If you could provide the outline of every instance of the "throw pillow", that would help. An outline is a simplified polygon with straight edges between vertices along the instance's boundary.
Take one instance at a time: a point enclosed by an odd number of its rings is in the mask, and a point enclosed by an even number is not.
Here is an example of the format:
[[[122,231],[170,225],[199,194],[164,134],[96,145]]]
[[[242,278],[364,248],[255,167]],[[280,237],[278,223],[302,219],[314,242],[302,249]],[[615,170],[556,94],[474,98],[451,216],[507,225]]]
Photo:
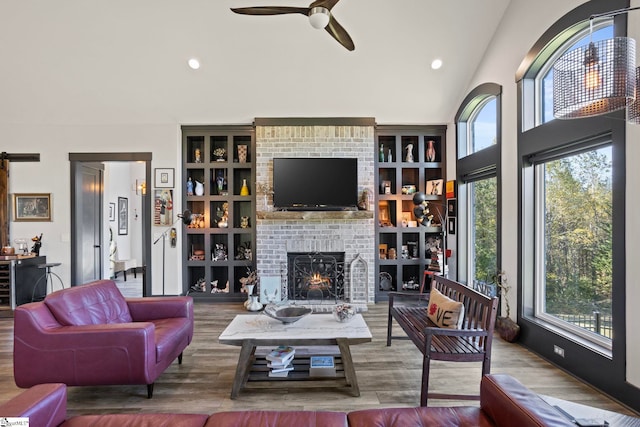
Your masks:
[[[464,317],[464,306],[462,302],[455,301],[449,298],[433,287],[430,292],[428,308],[428,318],[439,327],[457,329],[461,327]]]

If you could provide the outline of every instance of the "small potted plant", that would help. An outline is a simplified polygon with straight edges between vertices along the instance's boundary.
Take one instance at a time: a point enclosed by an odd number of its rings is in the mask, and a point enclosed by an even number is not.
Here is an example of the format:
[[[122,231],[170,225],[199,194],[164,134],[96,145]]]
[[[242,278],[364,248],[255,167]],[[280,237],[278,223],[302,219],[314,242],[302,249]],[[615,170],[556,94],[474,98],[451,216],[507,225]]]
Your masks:
[[[506,273],[503,271],[498,271],[494,277],[496,286],[500,289],[501,301],[504,301],[506,308],[506,316],[497,316],[496,321],[496,326],[495,328],[499,335],[505,340],[509,342],[514,342],[518,339],[520,331],[520,326],[515,321],[510,318],[510,309],[509,302],[507,298],[507,294],[511,287],[508,283]]]

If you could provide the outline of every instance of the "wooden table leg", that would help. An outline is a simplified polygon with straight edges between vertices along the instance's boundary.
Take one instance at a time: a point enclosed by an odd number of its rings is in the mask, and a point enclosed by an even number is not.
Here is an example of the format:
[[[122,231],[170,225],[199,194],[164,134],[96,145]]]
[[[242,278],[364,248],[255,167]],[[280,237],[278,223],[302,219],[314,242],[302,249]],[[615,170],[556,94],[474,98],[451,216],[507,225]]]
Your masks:
[[[348,340],[344,338],[338,338],[337,342],[341,355],[345,376],[347,383],[350,387],[352,395],[359,398],[360,394],[359,387],[357,382],[356,373],[354,368]]]
[[[241,349],[237,365],[237,367],[231,393],[231,399],[235,399],[238,395],[246,383],[250,372],[256,347],[251,340],[244,340]]]

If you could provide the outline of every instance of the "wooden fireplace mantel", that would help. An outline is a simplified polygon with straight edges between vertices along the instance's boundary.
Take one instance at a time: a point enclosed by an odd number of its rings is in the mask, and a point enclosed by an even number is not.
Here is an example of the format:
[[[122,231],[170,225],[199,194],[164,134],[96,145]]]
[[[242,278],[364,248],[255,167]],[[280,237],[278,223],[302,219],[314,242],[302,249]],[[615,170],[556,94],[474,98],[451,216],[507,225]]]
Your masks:
[[[259,211],[256,213],[258,219],[267,220],[355,220],[374,219],[374,211]]]

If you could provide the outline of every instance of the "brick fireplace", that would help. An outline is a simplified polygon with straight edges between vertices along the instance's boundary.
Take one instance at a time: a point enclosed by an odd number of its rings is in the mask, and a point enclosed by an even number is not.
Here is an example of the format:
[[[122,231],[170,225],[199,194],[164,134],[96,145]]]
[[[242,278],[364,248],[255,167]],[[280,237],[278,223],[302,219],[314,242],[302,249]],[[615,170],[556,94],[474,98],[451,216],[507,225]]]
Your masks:
[[[282,285],[282,295],[288,295],[288,283],[291,279],[287,257],[288,253],[344,253],[343,288],[344,300],[356,303],[374,302],[374,257],[377,253],[375,246],[373,206],[374,172],[374,119],[342,119],[256,119],[256,201],[258,216],[256,223],[256,259],[258,272],[262,276],[280,276]],[[283,212],[273,213],[272,193],[273,157],[356,157],[358,161],[358,190],[360,194],[366,188],[370,193],[369,215],[357,215],[357,213],[315,212],[311,215],[299,213],[293,215]],[[351,262],[357,258],[368,265],[368,269],[351,270]]]

